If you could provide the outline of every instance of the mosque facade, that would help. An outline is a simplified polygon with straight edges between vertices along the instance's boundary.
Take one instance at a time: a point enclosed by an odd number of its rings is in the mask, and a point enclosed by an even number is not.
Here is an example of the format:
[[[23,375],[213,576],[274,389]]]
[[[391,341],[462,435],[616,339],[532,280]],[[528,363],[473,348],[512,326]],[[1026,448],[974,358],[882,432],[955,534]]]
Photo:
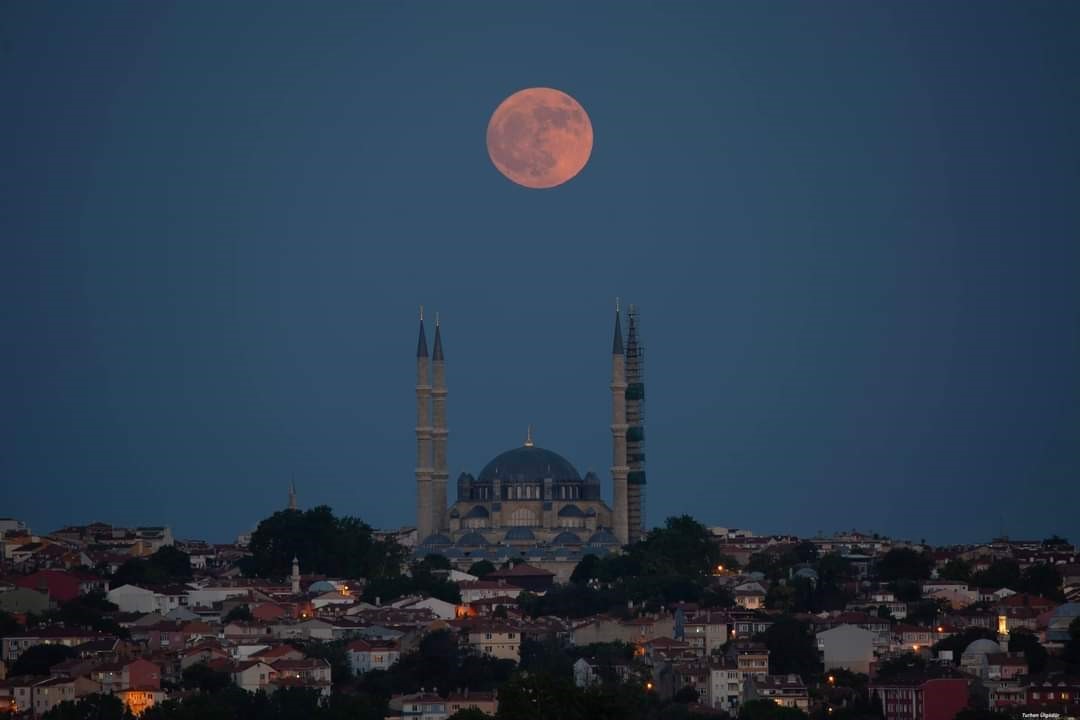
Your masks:
[[[643,349],[638,334],[638,316],[632,305],[628,314],[628,332],[624,342],[620,309],[616,306],[611,354],[612,465],[613,496],[609,505],[602,496],[600,478],[591,471],[582,476],[564,456],[534,444],[530,427],[523,445],[497,454],[475,476],[463,471],[456,480],[455,499],[448,502],[447,374],[441,327],[437,318],[430,355],[422,312],[416,354],[417,447],[416,462],[418,556],[437,552],[453,560],[502,559],[516,556],[541,565],[556,561],[572,563],[589,553],[602,556],[642,537],[645,528],[644,497],[645,486]]]

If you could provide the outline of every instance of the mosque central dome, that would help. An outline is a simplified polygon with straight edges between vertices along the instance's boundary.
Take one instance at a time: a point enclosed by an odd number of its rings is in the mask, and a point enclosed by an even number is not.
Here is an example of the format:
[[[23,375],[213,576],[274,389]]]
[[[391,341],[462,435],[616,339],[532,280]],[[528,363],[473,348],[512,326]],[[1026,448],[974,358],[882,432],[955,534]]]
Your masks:
[[[500,453],[484,467],[477,479],[478,484],[492,484],[496,478],[503,484],[528,483],[539,483],[549,478],[556,484],[564,483],[582,483],[582,478],[570,462],[555,452],[530,445]]]

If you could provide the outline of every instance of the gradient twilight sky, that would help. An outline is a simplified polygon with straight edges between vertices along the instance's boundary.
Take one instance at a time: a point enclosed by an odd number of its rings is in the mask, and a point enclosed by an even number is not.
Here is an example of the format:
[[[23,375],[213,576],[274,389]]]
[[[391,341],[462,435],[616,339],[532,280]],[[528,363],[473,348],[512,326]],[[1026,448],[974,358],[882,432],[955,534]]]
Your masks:
[[[610,499],[609,358],[614,297],[638,304],[647,348],[648,521],[687,511],[708,524],[806,534],[852,527],[936,542],[976,541],[995,535],[1080,537],[1080,2],[479,2],[6,2],[0,10],[0,333],[0,515],[20,517],[42,532],[76,521],[170,525],[178,536],[226,541],[285,504],[288,482],[295,477],[302,506],[324,503],[383,528],[414,522],[414,360],[417,304],[441,313],[448,364],[451,480],[521,442],[531,422],[537,443],[602,476]],[[490,112],[513,91],[536,84],[562,89],[584,104],[596,132],[591,163],[569,184],[544,192],[515,187],[492,167],[483,144]]]

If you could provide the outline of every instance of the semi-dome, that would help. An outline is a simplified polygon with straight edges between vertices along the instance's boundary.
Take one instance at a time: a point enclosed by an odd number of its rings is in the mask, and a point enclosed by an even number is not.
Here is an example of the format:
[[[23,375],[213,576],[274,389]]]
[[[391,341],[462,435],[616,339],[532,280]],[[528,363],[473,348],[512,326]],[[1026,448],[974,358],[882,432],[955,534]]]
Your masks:
[[[601,528],[591,535],[588,541],[588,544],[593,545],[606,545],[611,544],[618,545],[618,540],[611,532],[605,529]]]
[[[428,536],[419,544],[422,546],[448,546],[453,544],[453,542],[446,534],[437,533]]]
[[[483,484],[491,484],[497,478],[503,483],[537,483],[549,478],[555,483],[582,483],[581,477],[570,462],[555,452],[534,446],[524,446],[501,453],[488,463],[480,473],[476,482]]]
[[[575,504],[568,504],[561,508],[558,513],[558,517],[571,518],[581,518],[585,517],[585,513]]]
[[[553,538],[550,545],[580,545],[581,541],[580,537],[574,533],[569,531],[563,531]]]
[[[513,527],[507,531],[503,539],[508,542],[519,541],[535,541],[535,535],[528,527]]]
[[[469,532],[464,535],[457,541],[456,545],[459,547],[483,547],[489,544],[488,543],[484,536],[476,532]]]

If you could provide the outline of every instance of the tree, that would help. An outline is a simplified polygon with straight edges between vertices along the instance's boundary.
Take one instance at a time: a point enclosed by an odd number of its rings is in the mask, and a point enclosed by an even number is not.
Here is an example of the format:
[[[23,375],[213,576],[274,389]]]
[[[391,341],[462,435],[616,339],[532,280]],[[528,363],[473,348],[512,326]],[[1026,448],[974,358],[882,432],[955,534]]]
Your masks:
[[[118,568],[111,581],[113,588],[126,584],[141,585],[148,584],[152,585],[174,583],[189,580],[192,576],[189,555],[172,546],[167,545],[160,548],[148,558],[133,558],[126,561]]]
[[[787,674],[792,673],[807,676],[815,674],[820,671],[820,663],[816,644],[806,623],[789,617],[780,617],[765,631],[763,639],[769,650],[769,674]]]
[[[49,675],[50,668],[56,664],[75,657],[77,653],[73,648],[64,645],[54,644],[41,644],[29,648],[22,652],[7,674],[11,676],[26,675]]]
[[[877,570],[879,579],[885,582],[891,582],[899,580],[922,581],[930,577],[933,562],[928,554],[915,551],[909,548],[896,548],[887,552],[878,563]]]
[[[340,577],[384,578],[399,576],[406,556],[406,550],[393,540],[375,540],[371,527],[354,517],[335,517],[330,507],[323,505],[304,511],[283,509],[260,522],[251,539],[249,549],[252,555],[241,565],[246,574],[263,577],[284,577],[290,573],[294,555],[306,571]]]
[[[304,643],[296,643],[295,646],[303,652],[306,658],[312,658],[325,660],[331,665],[331,678],[335,685],[350,680],[353,676],[351,665],[348,657],[347,646],[348,641],[340,640],[331,642],[311,641]]]
[[[692,686],[685,686],[675,693],[673,697],[673,702],[685,704],[696,703],[700,701],[700,698],[697,690]]]
[[[667,518],[664,527],[652,530],[645,539],[631,546],[629,554],[639,560],[646,574],[657,575],[676,575],[686,577],[711,576],[718,564],[720,552],[708,529],[688,515]]]
[[[957,558],[947,561],[939,574],[942,579],[960,582],[966,582],[970,580],[972,571],[971,564],[962,559]]]
[[[878,668],[876,677],[881,680],[890,680],[898,676],[916,672],[923,672],[926,668],[926,662],[921,656],[910,653],[905,654],[882,662]]]
[[[1009,635],[1008,648],[1009,652],[1023,652],[1029,668],[1029,674],[1038,674],[1043,672],[1047,666],[1048,653],[1033,633],[1024,629],[1016,629]]]
[[[422,563],[431,571],[450,571],[452,566],[448,558],[440,554],[430,553],[423,558]]]
[[[133,718],[119,698],[111,695],[104,695],[95,693],[83,697],[76,701],[64,701],[42,716],[42,720],[129,720]]]
[[[181,686],[186,689],[199,690],[205,693],[213,693],[221,690],[231,684],[231,678],[228,673],[212,670],[204,661],[185,668],[182,673]]]
[[[468,574],[473,575],[479,578],[483,578],[491,573],[496,571],[494,564],[487,560],[481,560],[473,563],[468,570]]]
[[[252,622],[254,618],[248,605],[238,605],[231,608],[224,618],[225,623],[236,621],[247,622]]]
[[[915,624],[928,625],[934,625],[937,621],[938,617],[945,612],[950,607],[948,601],[940,598],[936,599],[924,600],[910,604],[907,615],[907,620]]]
[[[1058,570],[1053,565],[1039,563],[1024,569],[1017,584],[1017,591],[1057,599],[1064,599],[1061,589],[1062,579]]]
[[[590,553],[585,555],[579,563],[575,567],[570,577],[570,582],[577,584],[582,584],[597,578],[601,563],[599,558],[595,555]]]
[[[995,588],[1011,588],[1019,582],[1021,575],[1019,565],[1015,560],[1007,559],[997,559],[987,569],[973,574],[971,580],[972,584],[982,587]]]
[[[20,631],[22,627],[12,614],[2,611],[0,611],[0,637],[5,637]]]
[[[1062,547],[1069,547],[1069,542],[1067,539],[1056,534],[1055,534],[1042,541],[1042,545],[1047,548]]]
[[[1068,664],[1080,671],[1080,615],[1071,621],[1068,629],[1070,638],[1065,644],[1062,655],[1062,659]]]

